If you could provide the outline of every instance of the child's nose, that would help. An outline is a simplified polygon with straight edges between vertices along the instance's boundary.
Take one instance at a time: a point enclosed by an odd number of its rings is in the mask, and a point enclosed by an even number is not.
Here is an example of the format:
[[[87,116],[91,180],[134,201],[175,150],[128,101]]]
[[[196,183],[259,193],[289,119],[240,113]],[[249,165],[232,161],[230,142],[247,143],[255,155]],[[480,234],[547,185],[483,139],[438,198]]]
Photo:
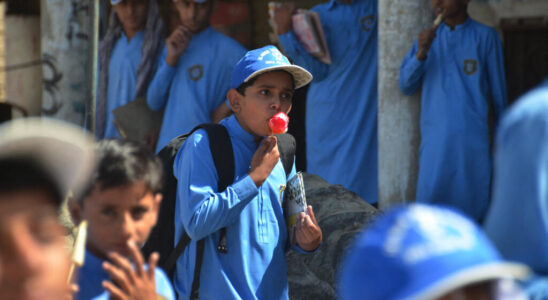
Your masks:
[[[271,103],[271,107],[272,109],[277,111],[280,110],[281,104],[282,101],[281,101],[280,97],[276,96],[278,97],[273,97],[273,102]]]
[[[135,228],[134,222],[130,214],[126,214],[128,215],[125,215],[123,221],[121,225],[121,234],[122,232],[124,238],[128,239],[129,238],[133,235]]]

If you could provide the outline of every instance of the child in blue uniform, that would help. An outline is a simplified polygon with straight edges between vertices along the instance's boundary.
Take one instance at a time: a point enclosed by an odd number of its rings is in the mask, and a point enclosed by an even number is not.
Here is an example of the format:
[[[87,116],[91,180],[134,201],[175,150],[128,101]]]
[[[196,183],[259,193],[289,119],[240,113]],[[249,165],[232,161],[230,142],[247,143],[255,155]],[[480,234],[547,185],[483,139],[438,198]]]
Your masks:
[[[306,148],[307,172],[316,174],[333,184],[339,184],[356,193],[369,204],[376,204],[378,199],[377,150],[378,146],[377,137],[377,14],[378,0],[332,0],[311,9],[319,14],[332,60],[331,65],[321,62],[305,51],[298,41],[292,29],[291,19],[292,7],[284,6],[277,9],[275,16],[280,42],[286,54],[298,65],[310,70],[314,77],[308,91],[306,110]]]
[[[78,277],[79,292],[76,299],[108,299],[109,295],[122,299],[133,299],[137,295],[143,299],[155,299],[159,296],[169,299],[175,299],[168,277],[156,266],[158,259],[157,253],[151,255],[147,266],[139,250],[144,243],[156,223],[158,210],[162,197],[160,193],[162,186],[162,167],[159,159],[155,158],[152,152],[140,145],[128,141],[114,140],[105,140],[97,145],[98,167],[92,177],[90,186],[79,201],[71,201],[70,210],[76,224],[85,219],[89,225],[84,266],[79,270]]]
[[[524,285],[531,299],[548,299],[548,217],[547,213],[548,207],[548,182],[546,176],[548,169],[548,80],[522,97],[505,115],[500,124],[496,140],[494,167],[493,198],[487,215],[484,224],[485,231],[506,258],[527,264],[535,272],[535,276],[526,281]]]
[[[527,300],[519,285],[512,279],[520,279],[528,276],[529,270],[525,265],[508,261],[504,259],[478,226],[469,218],[449,207],[420,204],[411,204],[392,208],[378,218],[360,234],[350,248],[341,268],[338,292],[341,300],[467,300],[489,299],[494,300]]]
[[[82,129],[59,121],[24,118],[4,123],[0,128],[0,299],[35,299],[48,300],[71,299],[75,286],[71,291],[67,283],[70,263],[69,254],[66,249],[66,229],[60,224],[58,212],[69,189],[78,195],[86,184],[94,165],[92,142],[84,138]]]
[[[442,14],[444,22],[436,28],[425,29],[404,59],[400,70],[399,85],[402,92],[408,95],[412,94],[422,87],[421,110],[421,139],[419,169],[416,198],[417,202],[434,203],[442,203],[454,206],[480,222],[484,216],[489,202],[492,162],[490,148],[488,116],[491,107],[497,121],[506,106],[507,102],[502,46],[496,31],[471,19],[467,13],[468,0],[448,0],[438,1],[432,0],[432,5],[437,14]]]
[[[97,106],[97,124],[96,137],[101,138],[119,138],[120,135],[115,126],[112,111],[117,108],[126,104],[138,97],[144,97],[149,83],[153,76],[158,55],[162,47],[164,38],[164,25],[160,16],[156,0],[111,0],[112,10],[108,28],[99,50],[100,67],[99,88]]]
[[[174,5],[177,10],[181,24],[168,38],[158,65],[158,71],[154,77],[147,94],[147,101],[150,108],[154,110],[165,109],[162,127],[156,149],[158,153],[171,139],[188,132],[197,125],[204,123],[217,122],[229,114],[230,110],[224,101],[229,87],[230,75],[235,64],[245,53],[245,49],[234,40],[216,31],[208,24],[213,8],[213,0],[175,0]]]
[[[285,255],[288,248],[288,234],[279,198],[280,184],[286,184],[287,177],[279,157],[277,139],[273,136],[268,124],[271,117],[278,112],[290,112],[294,90],[311,81],[311,74],[298,66],[292,65],[273,45],[247,52],[234,69],[229,91],[227,96],[234,114],[220,122],[228,131],[234,152],[235,181],[223,191],[217,191],[218,178],[209,147],[208,135],[204,130],[198,130],[186,140],[175,159],[174,174],[178,180],[175,219],[175,241],[181,238],[183,230],[193,239],[177,261],[174,281],[177,292],[184,299],[189,299],[193,282],[196,240],[205,239],[199,290],[199,299],[288,299],[287,269]],[[303,212],[298,218],[295,250],[303,252],[313,251],[321,244],[322,235],[310,205],[306,216]],[[220,253],[217,249],[220,228],[226,228],[226,253]],[[290,176],[296,172],[294,165]]]

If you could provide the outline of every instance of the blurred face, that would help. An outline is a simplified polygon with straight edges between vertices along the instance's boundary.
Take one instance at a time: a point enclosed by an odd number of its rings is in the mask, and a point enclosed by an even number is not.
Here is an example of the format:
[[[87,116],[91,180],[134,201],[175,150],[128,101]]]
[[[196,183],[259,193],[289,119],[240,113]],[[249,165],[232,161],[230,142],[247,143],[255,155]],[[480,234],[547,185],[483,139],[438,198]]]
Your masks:
[[[113,8],[120,21],[125,32],[129,35],[136,32],[140,31],[144,29],[146,24],[147,13],[148,3],[147,5],[148,0],[123,0],[123,1],[113,6]]]
[[[209,0],[204,3],[197,3],[192,0],[176,0],[174,3],[176,9],[179,15],[180,21],[183,26],[195,33],[199,32],[209,26],[209,21],[212,10],[212,0]]]
[[[125,256],[129,256],[128,242],[133,240],[139,247],[144,244],[157,220],[157,215],[161,198],[159,194],[154,195],[144,183],[140,182],[128,186],[109,188],[102,191],[97,185],[90,195],[84,199],[82,208],[77,204],[71,209],[74,217],[78,221],[84,219],[88,221],[88,230],[87,249],[97,256],[105,259],[108,252],[116,252]]]
[[[258,76],[255,82],[245,90],[245,95],[242,95],[233,89],[229,91],[229,96],[231,107],[243,129],[257,137],[272,135],[272,132],[268,124],[271,117],[280,111],[288,114],[292,106],[292,100],[294,92],[293,78],[290,74],[284,71],[272,71]]]
[[[462,14],[466,14],[467,6],[470,0],[431,0],[431,3],[436,15],[443,13],[445,18],[451,18],[462,15]]]
[[[68,271],[70,263],[69,256],[65,247],[65,236],[66,230],[59,224],[56,209],[47,194],[38,190],[0,194],[0,299],[64,299],[68,290],[67,283]]]

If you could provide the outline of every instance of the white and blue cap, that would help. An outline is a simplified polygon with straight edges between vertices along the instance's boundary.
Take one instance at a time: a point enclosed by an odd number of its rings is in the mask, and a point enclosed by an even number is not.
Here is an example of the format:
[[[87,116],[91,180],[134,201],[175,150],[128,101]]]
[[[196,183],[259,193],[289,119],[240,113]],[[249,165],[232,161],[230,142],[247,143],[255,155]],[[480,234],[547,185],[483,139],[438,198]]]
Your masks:
[[[123,1],[124,0],[110,0],[111,5],[115,5]]]
[[[70,191],[77,196],[89,185],[89,179],[95,167],[95,157],[92,138],[90,134],[86,135],[83,128],[64,122],[48,118],[33,118],[20,118],[4,123],[0,127],[0,161],[23,159],[33,163],[42,170],[46,172],[63,195]]]
[[[529,274],[529,270],[525,265],[504,261],[498,252],[482,231],[474,222],[454,210],[444,207],[419,204],[411,204],[393,209],[380,217],[358,237],[344,261],[341,269],[339,289],[340,298],[344,300],[355,299],[385,300],[398,299],[418,299],[422,300],[435,299],[467,285],[484,281],[513,278],[524,278]]]
[[[247,52],[236,65],[232,73],[231,88],[235,88],[255,77],[264,73],[273,71],[282,70],[287,72],[292,75],[296,89],[308,84],[313,79],[312,74],[305,69],[299,66],[291,64],[289,61],[275,46],[270,45],[262,48],[252,50]]]

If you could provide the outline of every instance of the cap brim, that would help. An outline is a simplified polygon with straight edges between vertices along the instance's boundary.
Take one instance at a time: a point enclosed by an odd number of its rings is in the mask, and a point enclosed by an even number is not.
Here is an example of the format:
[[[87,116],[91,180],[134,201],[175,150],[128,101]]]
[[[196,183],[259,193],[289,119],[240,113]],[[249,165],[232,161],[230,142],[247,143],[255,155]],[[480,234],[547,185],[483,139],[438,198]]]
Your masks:
[[[0,127],[0,159],[23,158],[35,163],[50,175],[63,194],[70,191],[78,195],[86,185],[95,165],[94,157],[93,140],[84,135],[84,129],[67,123],[50,119],[34,118],[23,118],[6,123]]]
[[[291,74],[294,80],[295,85],[295,89],[300,88],[311,82],[313,78],[312,74],[305,69],[299,66],[295,65],[281,65],[283,66],[277,65],[279,66],[274,66],[261,69],[249,75],[244,81],[245,82],[249,81],[250,79],[255,77],[264,73],[280,70],[286,71]]]
[[[452,291],[470,284],[488,280],[510,278],[521,279],[527,277],[530,273],[530,269],[525,265],[517,263],[502,262],[481,265],[465,269],[448,276],[437,282],[431,285],[426,289],[421,290],[410,295],[406,295],[401,298],[413,300],[424,300],[437,299]]]

